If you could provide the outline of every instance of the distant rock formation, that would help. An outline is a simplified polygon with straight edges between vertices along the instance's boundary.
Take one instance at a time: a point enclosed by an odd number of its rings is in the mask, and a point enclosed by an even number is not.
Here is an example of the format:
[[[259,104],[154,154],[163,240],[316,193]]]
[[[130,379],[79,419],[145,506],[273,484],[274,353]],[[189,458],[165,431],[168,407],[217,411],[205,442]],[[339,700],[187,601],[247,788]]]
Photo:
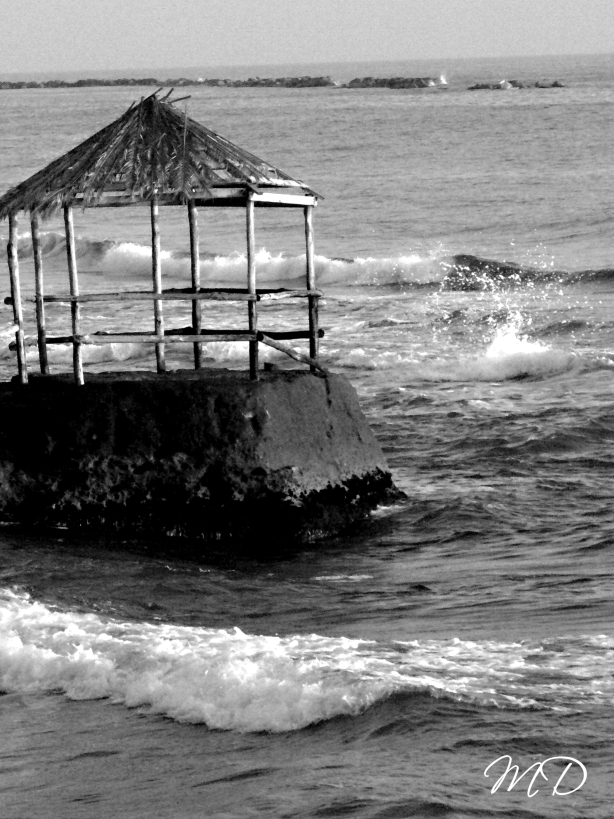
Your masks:
[[[162,80],[154,78],[82,79],[72,82],[61,80],[51,80],[42,82],[24,81],[11,82],[7,81],[0,81],[0,89],[43,88],[67,88],[129,86],[176,87],[200,86],[215,87],[285,87],[289,88],[308,87],[335,87],[339,85],[329,76],[320,76],[316,77],[303,76],[299,77],[265,78],[256,77],[245,80],[189,78],[184,77]]]
[[[317,77],[305,76],[299,77],[267,78],[250,78],[244,81],[223,81],[223,84],[229,84],[236,87],[248,86],[253,87],[287,87],[291,88],[302,87],[334,87],[338,84],[329,76],[319,76]]]
[[[477,83],[469,87],[468,90],[507,90],[516,89],[539,88],[561,88],[565,87],[561,81],[557,80],[551,83],[540,81],[527,83],[516,80],[502,80],[496,83]]]
[[[305,88],[321,87],[348,88],[447,88],[447,82],[443,76],[436,79],[431,77],[410,78],[404,77],[382,78],[367,77],[354,79],[346,84],[338,83],[329,76],[300,76],[271,78],[251,77],[247,79],[237,80],[219,78],[205,79],[201,78],[193,79],[182,77],[163,80],[151,77],[139,78],[97,79],[92,78],[80,79],[73,82],[61,80],[50,80],[41,82],[27,81],[0,81],[0,89],[45,88],[70,88],[130,86],[171,87],[189,87],[194,86],[242,88],[246,87]]]
[[[182,77],[163,80],[151,77],[137,78],[102,79],[86,78],[71,82],[63,80],[49,80],[41,82],[29,81],[0,81],[0,90],[8,90],[30,88],[74,88],[126,86],[173,87],[191,87],[195,86],[240,88],[247,87],[296,88],[313,88],[317,87],[358,89],[363,88],[415,89],[426,88],[447,89],[448,85],[445,77],[366,77],[353,79],[347,84],[340,83],[327,76],[300,76],[271,78],[251,77],[243,80],[215,78],[207,79],[200,78],[193,79]],[[542,81],[528,83],[515,80],[502,80],[495,83],[476,83],[467,90],[503,90],[529,88],[560,88],[565,87],[559,79],[551,83]]]
[[[383,78],[365,77],[351,80],[346,87],[349,88],[392,88],[396,89],[411,88],[446,87],[447,83],[441,78],[437,79],[430,77],[421,77],[415,78],[401,77]]]

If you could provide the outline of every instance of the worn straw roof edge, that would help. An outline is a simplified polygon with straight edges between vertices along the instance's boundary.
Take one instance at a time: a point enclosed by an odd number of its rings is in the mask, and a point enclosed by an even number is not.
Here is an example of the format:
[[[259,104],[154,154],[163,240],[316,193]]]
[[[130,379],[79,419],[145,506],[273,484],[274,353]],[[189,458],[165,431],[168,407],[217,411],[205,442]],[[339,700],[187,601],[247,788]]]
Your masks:
[[[79,199],[83,206],[96,205],[106,191],[123,191],[135,201],[150,199],[157,193],[172,193],[188,199],[196,190],[201,198],[203,190],[213,197],[215,185],[239,184],[256,190],[259,185],[293,184],[312,194],[307,186],[190,118],[156,93],[134,104],[117,119],[4,194],[0,199],[0,220],[20,210],[32,211],[46,216],[66,204],[70,204]]]

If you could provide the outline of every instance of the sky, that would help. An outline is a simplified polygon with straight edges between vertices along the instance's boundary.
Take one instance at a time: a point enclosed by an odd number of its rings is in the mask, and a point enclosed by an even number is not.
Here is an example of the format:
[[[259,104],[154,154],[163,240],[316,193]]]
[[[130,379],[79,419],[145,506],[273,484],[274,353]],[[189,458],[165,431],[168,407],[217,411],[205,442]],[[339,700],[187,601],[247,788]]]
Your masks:
[[[614,53],[614,0],[19,0],[0,0],[3,41],[0,51],[0,74],[105,71],[127,69],[310,63],[536,55]]]

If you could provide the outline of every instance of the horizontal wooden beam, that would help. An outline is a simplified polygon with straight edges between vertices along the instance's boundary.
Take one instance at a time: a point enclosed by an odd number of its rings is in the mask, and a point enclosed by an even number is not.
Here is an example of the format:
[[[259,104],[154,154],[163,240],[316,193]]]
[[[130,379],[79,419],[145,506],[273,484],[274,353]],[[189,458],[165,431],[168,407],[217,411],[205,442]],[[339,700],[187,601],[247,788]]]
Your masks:
[[[260,296],[283,297],[284,295],[291,296],[319,296],[323,295],[321,290],[305,290],[288,287],[258,287],[255,292]],[[200,287],[197,293],[246,293],[249,291],[244,287]],[[190,287],[171,287],[161,291],[164,293],[178,293],[193,294],[194,290]],[[142,290],[137,292],[143,292]]]
[[[268,336],[279,339],[306,339],[310,337],[310,333],[308,329],[302,330],[271,331],[265,331]],[[251,334],[250,330],[240,331],[229,329],[202,329],[198,335],[205,337],[213,335],[228,335],[240,332]],[[172,328],[165,331],[165,335],[173,336],[174,335],[188,335],[192,333],[192,328],[189,326],[178,328]],[[318,337],[323,338],[326,332],[322,329],[318,329]]]
[[[196,293],[188,289],[171,289],[158,293],[143,291],[131,291],[85,294],[74,296],[67,294],[43,296],[43,302],[48,303],[67,303],[76,302],[80,303],[114,301],[153,301],[160,300],[179,301],[183,300],[190,301],[268,301],[292,298],[322,297],[322,292],[317,290],[294,290],[286,289],[258,290],[255,295],[239,288],[206,288]],[[12,305],[13,299],[9,296],[4,299],[5,304]],[[26,301],[34,302],[36,298],[31,298]]]
[[[153,333],[119,333],[89,334],[76,336],[48,337],[47,344],[69,344],[75,342],[85,345],[100,345],[118,343],[192,343],[196,340],[211,342],[245,341],[256,340],[256,334],[247,330],[223,333],[215,333],[205,336],[192,333],[182,334],[171,334],[157,335]],[[37,340],[33,338],[27,341],[28,346],[36,346]]]
[[[317,206],[317,197],[310,195],[295,195],[287,193],[269,192],[259,192],[257,193],[251,193],[250,197],[256,206],[263,205],[274,205],[297,206]]]
[[[294,290],[264,291],[258,290],[257,292],[259,301],[264,301],[285,299],[292,298],[309,298],[307,297],[319,298],[323,297],[322,291],[316,290]]]
[[[302,339],[306,339],[310,338],[310,333],[308,329],[302,330],[271,331],[263,331],[271,338],[283,340]],[[179,328],[169,329],[165,331],[165,335],[187,335],[191,333],[193,329],[189,326]],[[205,329],[200,331],[200,335],[206,337],[215,334],[221,335],[234,333],[240,331],[228,330],[215,330]],[[320,338],[324,337],[325,331],[319,328],[318,335]],[[250,331],[245,332],[250,333]]]
[[[263,186],[264,190],[255,184],[240,185],[233,182],[213,186],[208,190],[198,190],[193,192],[189,198],[198,205],[209,207],[244,206],[249,195],[254,196],[254,203],[258,206],[271,206],[302,207],[316,205],[318,197],[293,182],[280,180],[278,184]],[[86,203],[85,207],[103,208],[108,207],[149,206],[151,200],[132,195],[124,189],[106,190],[97,201]],[[183,192],[160,192],[158,196],[158,206],[185,206],[186,202]],[[83,202],[83,194],[76,194],[73,204],[79,207]]]
[[[201,293],[175,293],[165,292],[159,293],[151,292],[138,291],[134,292],[127,292],[86,294],[75,297],[67,295],[45,296],[44,301],[48,303],[68,303],[72,301],[77,301],[81,303],[91,302],[116,301],[199,301],[209,300],[216,301],[257,301],[257,296],[245,293],[239,293],[231,294],[219,292]]]
[[[192,333],[182,334],[175,334],[166,332],[162,335],[150,334],[97,334],[78,336],[76,338],[77,343],[93,345],[116,343],[192,343],[196,340],[211,342],[245,341],[256,340],[255,333],[247,331],[238,331],[231,333],[213,333],[205,336]],[[53,343],[53,340],[47,339],[47,343]]]
[[[192,332],[190,327],[167,329],[163,336],[138,331],[121,333],[100,332],[73,337],[73,335],[50,337],[46,339],[46,344],[72,344],[74,340],[82,344],[142,343],[194,343],[195,339],[203,342],[240,341],[252,341],[257,340],[254,332],[247,330],[223,329],[214,330],[206,329],[197,334]],[[309,339],[309,330],[291,330],[289,331],[267,331],[266,336],[274,340],[288,340]],[[24,340],[25,347],[37,347],[38,341],[36,337],[26,336]],[[318,334],[320,338],[324,336],[324,329],[319,329]],[[15,341],[8,346],[12,350],[16,350]]]
[[[265,330],[267,331],[262,331],[269,337],[278,340],[289,340],[308,339],[310,338],[310,334],[309,330],[273,331]],[[325,332],[321,327],[318,331],[318,337],[323,339]]]

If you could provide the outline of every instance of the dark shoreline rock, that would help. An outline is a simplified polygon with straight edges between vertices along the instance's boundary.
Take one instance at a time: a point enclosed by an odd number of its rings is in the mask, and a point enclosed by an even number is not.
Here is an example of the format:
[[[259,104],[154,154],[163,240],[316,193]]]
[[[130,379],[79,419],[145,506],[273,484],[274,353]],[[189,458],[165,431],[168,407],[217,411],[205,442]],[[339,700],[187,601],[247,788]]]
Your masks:
[[[67,376],[33,377],[30,384],[0,384],[0,520],[32,526],[100,529],[139,538],[180,537],[200,542],[199,554],[206,554],[207,544],[265,551],[271,543],[309,543],[337,533],[365,518],[376,505],[400,499],[384,458],[348,381],[340,375],[321,376],[298,370],[263,374],[257,383],[238,372],[213,370],[172,373],[112,373],[87,376],[85,386],[77,387]]]

